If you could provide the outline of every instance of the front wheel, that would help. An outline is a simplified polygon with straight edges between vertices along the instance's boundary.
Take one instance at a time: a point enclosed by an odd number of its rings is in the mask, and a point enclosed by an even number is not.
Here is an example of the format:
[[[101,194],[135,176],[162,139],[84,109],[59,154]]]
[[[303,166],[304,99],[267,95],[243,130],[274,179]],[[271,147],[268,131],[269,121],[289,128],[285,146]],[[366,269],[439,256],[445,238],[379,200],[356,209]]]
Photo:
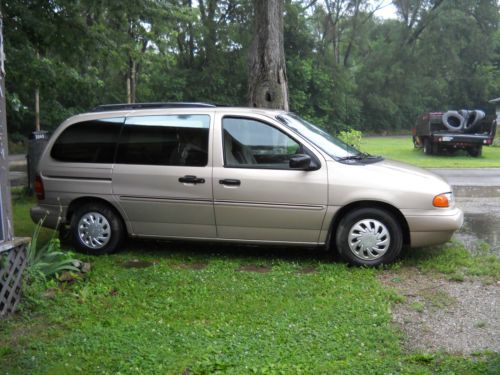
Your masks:
[[[72,216],[71,227],[70,229],[74,244],[77,250],[84,253],[92,255],[99,255],[108,254],[116,251],[123,239],[125,231],[121,218],[109,207],[105,205],[97,203],[90,203],[79,207]]]
[[[402,249],[403,242],[403,238],[401,226],[392,214],[382,209],[374,208],[363,208],[356,209],[346,214],[341,220],[337,228],[336,235],[336,245],[339,255],[347,262],[353,265],[362,266],[375,266],[393,262],[399,255]]]

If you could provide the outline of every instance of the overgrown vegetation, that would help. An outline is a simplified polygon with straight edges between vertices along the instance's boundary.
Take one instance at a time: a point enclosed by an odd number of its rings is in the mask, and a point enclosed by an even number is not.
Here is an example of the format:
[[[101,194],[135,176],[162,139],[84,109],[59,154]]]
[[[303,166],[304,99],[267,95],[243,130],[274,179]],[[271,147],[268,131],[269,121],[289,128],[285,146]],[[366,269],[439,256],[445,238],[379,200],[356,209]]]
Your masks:
[[[39,299],[39,304],[0,324],[0,365],[4,374],[142,373],[189,374],[238,373],[275,374],[286,373],[376,373],[493,374],[500,365],[500,357],[493,353],[479,353],[474,359],[443,353],[405,353],[400,344],[401,335],[391,323],[390,305],[399,301],[398,295],[380,284],[377,277],[381,270],[348,267],[333,261],[322,252],[300,249],[137,241],[128,243],[126,250],[116,255],[90,258],[94,267],[87,280],[67,285],[50,283],[51,293]],[[434,272],[449,272],[449,268],[468,269],[467,274],[498,275],[498,259],[483,261],[452,248],[448,246],[411,254],[394,268],[417,267]],[[27,226],[29,201],[25,199],[14,204],[17,235],[29,234],[34,229]]]
[[[127,88],[136,101],[204,101],[233,105],[247,105],[248,52],[252,38],[253,6],[250,0],[218,1],[214,0],[192,1],[166,0],[80,1],[65,0],[37,1],[10,0],[2,2],[7,74],[7,110],[10,135],[27,134],[34,129],[35,88],[40,90],[42,128],[51,130],[67,117],[105,103],[127,102]],[[411,128],[418,114],[428,111],[468,108],[494,109],[487,101],[498,96],[500,55],[499,4],[496,0],[474,1],[392,1],[398,10],[398,19],[380,19],[372,12],[379,1],[323,0],[286,0],[284,41],[291,109],[332,132],[350,129],[380,132]]]
[[[59,238],[57,238],[57,232],[54,230],[52,237],[44,244],[39,244],[40,231],[42,227],[42,221],[36,225],[36,226],[30,242],[27,248],[27,274],[34,278],[38,278],[40,277],[44,279],[51,277],[66,271],[70,271],[79,272],[79,270],[75,265],[78,261],[72,257],[71,253],[61,251]]]

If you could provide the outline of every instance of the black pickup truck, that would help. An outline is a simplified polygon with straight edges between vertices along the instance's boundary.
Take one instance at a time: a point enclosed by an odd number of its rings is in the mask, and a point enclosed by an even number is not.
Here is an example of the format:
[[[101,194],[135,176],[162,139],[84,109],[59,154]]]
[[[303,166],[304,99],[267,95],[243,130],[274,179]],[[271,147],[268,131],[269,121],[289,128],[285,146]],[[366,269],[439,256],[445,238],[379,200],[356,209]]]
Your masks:
[[[413,142],[415,147],[419,148],[423,148],[425,154],[430,155],[444,153],[450,154],[459,149],[466,150],[470,156],[475,157],[481,156],[483,145],[488,146],[492,144],[495,136],[496,128],[496,121],[494,117],[486,117],[476,123],[471,127],[464,126],[460,123],[458,112],[452,111],[447,112],[434,112],[426,113],[418,117],[415,125],[412,129]],[[456,113],[458,116],[452,116]]]

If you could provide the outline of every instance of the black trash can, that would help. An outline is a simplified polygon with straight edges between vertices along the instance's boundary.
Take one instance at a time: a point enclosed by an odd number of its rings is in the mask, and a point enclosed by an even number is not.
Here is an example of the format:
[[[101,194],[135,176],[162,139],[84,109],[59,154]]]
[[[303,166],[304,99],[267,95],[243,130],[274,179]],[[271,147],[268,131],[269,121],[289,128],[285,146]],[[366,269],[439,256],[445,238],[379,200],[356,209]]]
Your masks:
[[[27,163],[28,171],[28,190],[30,194],[33,194],[34,184],[38,163],[50,137],[49,132],[41,130],[43,131],[35,131],[29,136],[28,145]]]

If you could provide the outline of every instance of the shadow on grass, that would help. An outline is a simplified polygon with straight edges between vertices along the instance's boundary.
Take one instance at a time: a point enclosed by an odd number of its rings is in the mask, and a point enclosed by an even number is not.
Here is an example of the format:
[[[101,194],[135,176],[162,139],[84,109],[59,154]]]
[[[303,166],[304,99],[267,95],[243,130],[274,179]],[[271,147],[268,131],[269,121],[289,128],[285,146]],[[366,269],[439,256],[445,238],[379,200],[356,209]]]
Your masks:
[[[313,247],[282,245],[247,245],[224,243],[188,241],[174,240],[170,241],[164,240],[151,240],[127,239],[119,253],[125,255],[131,255],[139,257],[168,258],[188,258],[193,260],[197,260],[211,258],[228,259],[263,260],[267,261],[276,260],[291,262],[327,262],[338,261],[333,251],[329,251],[324,247]]]

